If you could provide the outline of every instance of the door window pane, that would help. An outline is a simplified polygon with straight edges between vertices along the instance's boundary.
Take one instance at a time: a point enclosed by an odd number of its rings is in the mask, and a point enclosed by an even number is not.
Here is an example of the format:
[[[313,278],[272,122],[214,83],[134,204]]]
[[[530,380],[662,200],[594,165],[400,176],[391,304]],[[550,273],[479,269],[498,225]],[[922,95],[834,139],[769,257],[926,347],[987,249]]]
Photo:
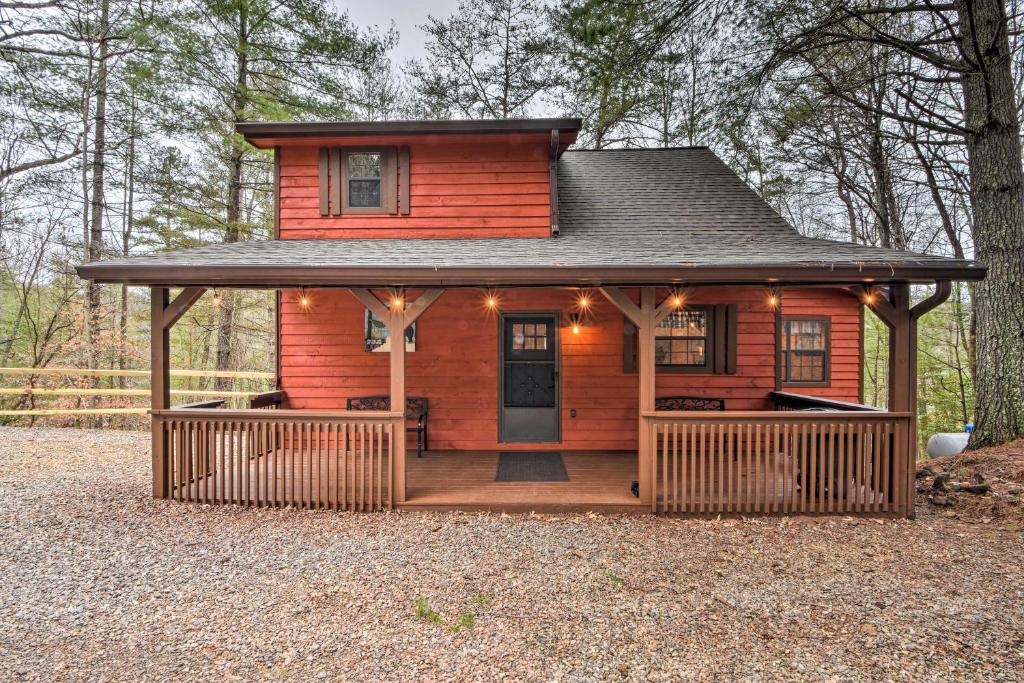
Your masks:
[[[547,334],[548,328],[546,323],[512,323],[512,350],[516,351],[529,350],[527,351],[540,350],[547,350],[548,346],[547,341]]]

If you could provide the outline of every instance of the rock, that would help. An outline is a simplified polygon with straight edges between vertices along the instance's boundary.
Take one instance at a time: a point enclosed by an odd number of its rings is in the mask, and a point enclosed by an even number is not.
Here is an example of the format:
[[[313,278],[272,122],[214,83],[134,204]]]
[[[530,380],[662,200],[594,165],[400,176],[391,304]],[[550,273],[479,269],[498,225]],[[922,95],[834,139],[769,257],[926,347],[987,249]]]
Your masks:
[[[947,506],[949,503],[947,496],[943,494],[939,493],[935,493],[929,497],[929,502],[937,506]]]
[[[971,484],[967,485],[959,485],[956,490],[977,495],[985,494],[991,491],[991,485],[987,484]]]
[[[917,479],[921,479],[933,476],[934,474],[933,470],[929,467],[925,466],[917,470],[915,477]]]
[[[946,490],[947,486],[946,486],[949,481],[949,476],[946,474],[938,474],[935,478],[932,484],[932,489],[936,491],[942,491]]]

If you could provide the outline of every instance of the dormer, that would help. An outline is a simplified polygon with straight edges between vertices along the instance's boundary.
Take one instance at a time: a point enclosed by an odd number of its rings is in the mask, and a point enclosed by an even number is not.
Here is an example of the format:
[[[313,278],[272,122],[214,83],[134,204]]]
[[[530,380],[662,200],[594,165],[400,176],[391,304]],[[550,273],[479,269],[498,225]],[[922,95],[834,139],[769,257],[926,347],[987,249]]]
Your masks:
[[[397,238],[549,237],[558,234],[557,189],[557,158],[576,140],[580,119],[508,119],[504,120],[293,123],[241,123],[237,128],[248,142],[261,149],[275,149],[275,226],[278,239]]]

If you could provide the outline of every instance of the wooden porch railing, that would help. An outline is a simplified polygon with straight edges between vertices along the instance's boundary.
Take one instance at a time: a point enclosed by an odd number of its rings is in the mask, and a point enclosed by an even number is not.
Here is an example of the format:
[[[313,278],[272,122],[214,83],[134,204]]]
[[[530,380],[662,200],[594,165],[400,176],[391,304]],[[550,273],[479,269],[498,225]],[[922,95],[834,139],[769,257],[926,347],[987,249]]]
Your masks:
[[[840,401],[831,399],[789,392],[773,391],[770,396],[777,410],[819,410],[847,412],[851,411],[872,412],[885,412],[885,409],[867,405]]]
[[[396,429],[404,429],[402,414],[379,412],[337,412],[251,409],[245,410],[177,408],[153,412],[154,427],[167,441],[164,473],[169,497],[180,501],[251,506],[364,511],[391,509],[393,502],[393,460]]]
[[[911,414],[870,411],[826,412],[771,411],[735,412],[657,412],[643,415],[655,450],[650,456],[653,485],[652,508],[653,512],[699,514],[809,513],[910,515],[913,510],[913,463],[909,440]]]

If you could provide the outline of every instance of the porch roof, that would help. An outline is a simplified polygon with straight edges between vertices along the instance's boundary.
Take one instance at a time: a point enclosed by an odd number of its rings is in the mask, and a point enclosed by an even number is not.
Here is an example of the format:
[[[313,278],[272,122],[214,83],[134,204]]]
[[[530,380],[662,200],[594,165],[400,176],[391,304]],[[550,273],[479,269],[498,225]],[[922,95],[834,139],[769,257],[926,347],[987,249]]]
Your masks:
[[[663,150],[568,150],[559,159],[558,188],[561,236],[548,238],[372,239],[285,240],[223,244],[82,265],[78,274],[97,281],[157,285],[231,286],[560,285],[706,283],[805,283],[922,282],[940,279],[973,280],[984,278],[985,267],[975,262],[808,237],[797,232],[706,147]]]
[[[542,239],[375,239],[258,241],[215,245],[133,258],[92,263],[77,267],[80,276],[102,282],[121,282],[144,285],[300,286],[483,285],[733,283],[795,283],[929,281],[938,279],[971,280],[983,278],[985,269],[976,263],[799,237],[736,251],[725,236],[701,241],[644,237],[622,240],[583,236]]]

